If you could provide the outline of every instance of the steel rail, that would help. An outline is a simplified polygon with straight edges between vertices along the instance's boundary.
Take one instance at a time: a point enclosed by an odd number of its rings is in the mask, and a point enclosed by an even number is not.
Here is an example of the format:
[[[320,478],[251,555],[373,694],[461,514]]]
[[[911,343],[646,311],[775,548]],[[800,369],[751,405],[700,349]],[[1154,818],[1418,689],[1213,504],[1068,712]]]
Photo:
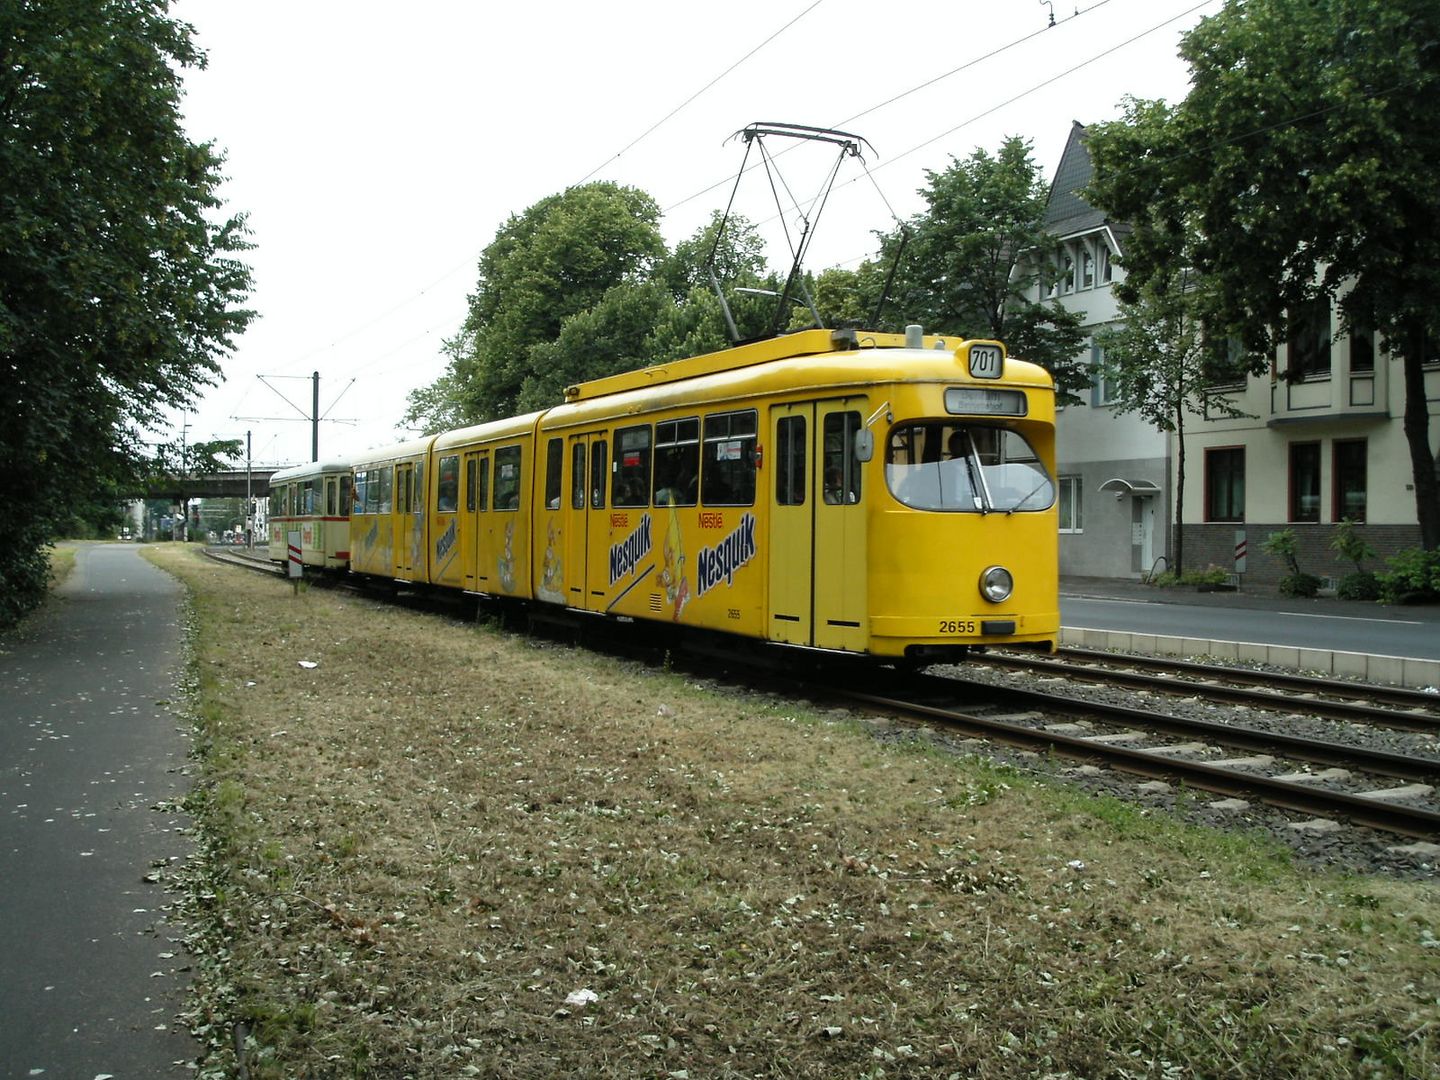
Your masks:
[[[1286,809],[1329,816],[1341,815],[1364,826],[1433,840],[1440,835],[1440,812],[1384,802],[1361,796],[1312,788],[1303,784],[1259,776],[1146,751],[1099,743],[1080,737],[866,692],[838,690],[845,697],[902,713],[942,720],[952,726],[1029,748],[1040,746],[1072,756],[1104,760],[1122,770],[1156,778],[1172,779],[1178,777],[1191,786],[1235,797],[1249,796]]]
[[[1396,694],[1392,688],[1365,686],[1346,689],[1346,684],[1303,677],[1147,657],[1122,656],[1065,650],[1059,656],[1076,656],[1079,664],[1006,653],[990,652],[979,662],[1135,689],[1154,690],[1171,696],[1191,691],[1217,701],[1387,727],[1391,729],[1440,734],[1440,713],[1415,711],[1424,708],[1440,710],[1440,697],[1416,693]],[[1117,670],[1121,667],[1144,667],[1151,671],[1195,675],[1204,681],[1168,680],[1163,675]],[[1387,708],[1354,699],[1374,690],[1376,699],[1400,707]],[[1273,683],[1289,687],[1288,693],[1259,689],[1258,685]],[[1296,701],[1299,693],[1326,696]],[[1222,682],[1240,682],[1246,686],[1226,686]],[[1333,700],[1338,695],[1352,700]]]

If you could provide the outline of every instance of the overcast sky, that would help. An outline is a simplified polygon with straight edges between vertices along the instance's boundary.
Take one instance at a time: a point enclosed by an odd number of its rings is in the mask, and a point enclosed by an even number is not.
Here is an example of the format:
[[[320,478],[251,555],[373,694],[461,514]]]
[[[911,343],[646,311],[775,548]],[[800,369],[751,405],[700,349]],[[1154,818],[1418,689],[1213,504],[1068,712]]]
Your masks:
[[[256,464],[310,460],[311,372],[320,372],[320,456],[342,456],[409,436],[399,425],[407,394],[444,372],[442,344],[462,323],[480,254],[506,219],[542,198],[590,178],[647,190],[661,206],[667,243],[686,238],[726,204],[745,149],[731,134],[756,120],[843,128],[869,140],[864,167],[847,160],[817,227],[806,268],[856,264],[874,251],[873,232],[918,211],[925,174],[1016,134],[1030,140],[1043,174],[1052,176],[1071,125],[1115,118],[1124,94],[1175,101],[1186,94],[1187,71],[1175,54],[1180,34],[1220,8],[1219,0],[1056,0],[1055,6],[1035,0],[734,0],[721,4],[649,0],[499,4],[445,0],[175,0],[171,14],[192,25],[209,67],[187,73],[184,109],[191,139],[214,142],[226,156],[223,196],[230,211],[249,215],[257,318],[224,365],[226,379],[160,438],[243,438],[249,430]],[[736,208],[764,227],[772,267],[788,269],[785,222],[761,173],[742,179]],[[834,158],[831,148],[806,143],[778,160],[784,180],[801,204],[811,201]]]

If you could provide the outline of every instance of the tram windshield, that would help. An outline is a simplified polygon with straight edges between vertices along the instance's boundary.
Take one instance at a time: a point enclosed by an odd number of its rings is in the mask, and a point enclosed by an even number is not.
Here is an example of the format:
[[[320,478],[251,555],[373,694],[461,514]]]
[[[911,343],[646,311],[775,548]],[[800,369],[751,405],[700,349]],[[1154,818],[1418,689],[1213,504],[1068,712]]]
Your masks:
[[[892,430],[886,450],[885,470],[888,487],[900,503],[919,509],[986,513],[1045,510],[1052,505],[1055,492],[1053,480],[1031,445],[1018,431],[1002,427],[931,420],[898,426]]]

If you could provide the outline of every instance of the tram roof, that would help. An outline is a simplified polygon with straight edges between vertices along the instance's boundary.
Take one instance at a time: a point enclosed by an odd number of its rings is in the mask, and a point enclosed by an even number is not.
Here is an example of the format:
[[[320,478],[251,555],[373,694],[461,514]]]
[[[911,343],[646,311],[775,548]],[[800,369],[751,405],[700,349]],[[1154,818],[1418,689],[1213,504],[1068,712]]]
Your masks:
[[[323,474],[346,473],[350,470],[350,460],[337,458],[309,462],[280,469],[271,474],[269,481],[272,485],[278,482],[285,482],[319,476]]]
[[[565,402],[572,403],[787,359],[868,349],[896,349],[908,347],[904,334],[845,330],[811,329],[694,357],[660,364],[570,386],[565,389]],[[924,349],[951,350],[964,342],[963,338],[928,335],[923,338]]]

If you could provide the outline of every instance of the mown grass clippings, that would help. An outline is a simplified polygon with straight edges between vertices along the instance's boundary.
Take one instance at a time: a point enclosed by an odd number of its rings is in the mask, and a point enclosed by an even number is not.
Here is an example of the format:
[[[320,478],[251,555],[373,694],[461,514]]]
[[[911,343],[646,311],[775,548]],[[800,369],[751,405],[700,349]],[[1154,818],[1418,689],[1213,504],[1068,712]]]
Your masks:
[[[938,752],[924,740],[878,743],[856,717],[816,716],[774,699],[718,690],[688,677],[316,589],[294,595],[286,584],[159,552],[192,589],[204,777],[191,802],[203,835],[191,902],[202,919],[196,1024],[212,1037],[205,1075],[234,1070],[237,1032],[249,1076],[792,1076],[1432,1076],[1437,1070],[1437,902],[1433,888],[1418,883],[1350,878],[1296,869],[1275,848],[1030,781],[1011,770]]]

